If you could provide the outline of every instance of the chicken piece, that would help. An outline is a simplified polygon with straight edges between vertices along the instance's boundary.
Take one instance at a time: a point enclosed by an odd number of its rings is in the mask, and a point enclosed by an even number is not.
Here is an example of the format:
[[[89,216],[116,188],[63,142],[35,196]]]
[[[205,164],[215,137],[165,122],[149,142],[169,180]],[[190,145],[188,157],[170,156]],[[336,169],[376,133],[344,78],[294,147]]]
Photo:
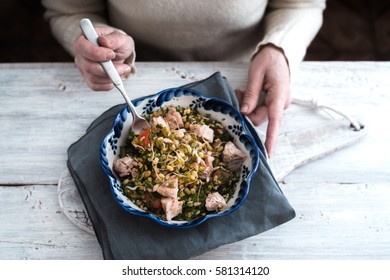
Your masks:
[[[156,191],[161,195],[165,197],[176,198],[177,198],[178,188],[178,178],[175,176],[171,176],[171,177],[160,184],[155,186],[152,191]]]
[[[205,202],[205,206],[208,211],[211,211],[222,210],[227,207],[227,205],[224,198],[217,192],[213,192],[215,193],[210,193],[206,198]]]
[[[184,127],[184,125],[181,114],[179,112],[178,113],[174,107],[169,107],[168,111],[165,117],[165,119],[171,129],[176,129]]]
[[[216,138],[212,145],[213,148],[218,148],[221,144],[222,143],[221,139],[217,138],[217,140]]]
[[[182,206],[183,202],[182,201],[178,201],[178,198],[177,197],[173,198],[168,197],[165,197],[161,198],[161,204],[166,216],[166,220],[170,221],[171,219],[182,213]]]
[[[123,157],[125,158],[116,159],[113,163],[113,168],[117,175],[121,177],[128,176],[126,175],[131,175],[132,177],[133,178],[137,176],[139,172],[138,169],[138,163],[133,158],[129,157]]]
[[[203,159],[200,164],[201,166],[205,166],[205,169],[201,172],[200,172],[199,176],[201,179],[205,179],[209,178],[214,168],[213,166],[213,162],[215,159],[214,157],[208,154],[204,157],[204,161]]]
[[[228,142],[227,142],[224,148],[222,155],[223,161],[226,165],[226,166],[229,170],[234,171],[241,167],[242,163],[246,160],[247,156],[245,153],[240,150],[230,141]]]
[[[163,138],[163,143],[169,144],[173,144],[174,143],[171,139],[167,138]]]
[[[168,124],[164,119],[163,117],[159,116],[157,117],[152,118],[151,123],[151,125],[154,131],[160,131],[161,128],[168,126]]]
[[[190,130],[199,137],[200,137],[209,142],[212,143],[214,138],[214,130],[209,127],[210,126],[205,125],[193,124],[195,125],[191,125]]]
[[[176,129],[172,131],[176,139],[177,138],[183,138],[185,134],[186,130],[184,129]]]

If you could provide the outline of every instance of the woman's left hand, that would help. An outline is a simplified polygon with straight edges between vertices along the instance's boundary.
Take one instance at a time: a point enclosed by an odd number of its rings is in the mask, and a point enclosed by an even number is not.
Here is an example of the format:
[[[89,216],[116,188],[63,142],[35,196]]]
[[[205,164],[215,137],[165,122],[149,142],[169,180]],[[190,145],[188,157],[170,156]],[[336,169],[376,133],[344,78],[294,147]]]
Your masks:
[[[240,104],[240,110],[243,115],[247,115],[256,127],[257,126],[268,120],[265,145],[270,158],[276,143],[280,125],[283,117],[283,111],[291,104],[290,83],[290,75],[288,63],[281,49],[270,44],[264,46],[253,59],[249,68],[247,86],[244,92],[238,89],[235,91]],[[259,103],[260,94],[263,90],[265,94],[264,102]]]

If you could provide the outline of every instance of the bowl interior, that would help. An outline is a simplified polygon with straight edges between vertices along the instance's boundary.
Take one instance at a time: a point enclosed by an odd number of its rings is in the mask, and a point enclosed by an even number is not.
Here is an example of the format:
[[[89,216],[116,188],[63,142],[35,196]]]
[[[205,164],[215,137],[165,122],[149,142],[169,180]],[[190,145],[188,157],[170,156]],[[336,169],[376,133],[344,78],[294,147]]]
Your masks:
[[[109,179],[112,192],[117,202],[127,211],[133,214],[148,217],[165,226],[182,228],[195,226],[212,217],[227,215],[240,207],[249,192],[250,181],[255,172],[258,167],[259,161],[259,150],[251,134],[248,129],[244,119],[236,109],[225,101],[218,99],[206,97],[199,93],[190,89],[180,88],[176,88],[163,91],[154,95],[141,98],[134,100],[133,103],[137,111],[141,114],[148,114],[162,106],[167,106],[172,105],[192,108],[196,108],[202,115],[208,115],[213,119],[218,120],[227,130],[234,137],[233,141],[239,149],[248,155],[241,169],[241,177],[238,183],[234,194],[231,199],[227,202],[228,207],[226,210],[189,221],[179,221],[175,220],[167,221],[160,218],[141,209],[130,200],[124,193],[120,185],[120,181],[113,171],[112,167],[114,160],[118,157],[119,149],[124,144],[132,123],[132,116],[127,106],[119,112],[114,122],[113,127],[104,139],[101,146],[100,156],[102,169]]]

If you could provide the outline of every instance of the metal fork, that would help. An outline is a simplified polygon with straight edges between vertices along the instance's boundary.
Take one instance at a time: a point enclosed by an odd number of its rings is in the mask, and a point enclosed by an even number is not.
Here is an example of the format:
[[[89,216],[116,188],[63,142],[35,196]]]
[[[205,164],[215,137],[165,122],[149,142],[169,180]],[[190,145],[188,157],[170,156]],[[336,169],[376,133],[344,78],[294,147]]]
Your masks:
[[[143,130],[147,129],[151,127],[148,121],[144,118],[138,114],[136,110],[126,92],[121,78],[114,65],[110,59],[109,61],[101,62],[100,63],[107,74],[115,86],[120,92],[124,98],[132,114],[133,118],[133,122],[131,128],[136,134]],[[86,18],[80,21],[80,26],[82,30],[84,35],[89,41],[97,46],[99,46],[97,39],[99,38],[90,20]]]

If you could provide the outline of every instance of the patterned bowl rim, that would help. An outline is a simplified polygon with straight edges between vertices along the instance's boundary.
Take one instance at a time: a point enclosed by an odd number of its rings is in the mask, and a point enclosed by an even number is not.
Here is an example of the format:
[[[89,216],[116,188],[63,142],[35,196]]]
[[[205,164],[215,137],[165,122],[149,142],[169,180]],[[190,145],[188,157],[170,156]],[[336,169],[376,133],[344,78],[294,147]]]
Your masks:
[[[171,222],[163,220],[150,213],[137,210],[128,205],[117,195],[115,186],[117,179],[110,167],[107,157],[106,149],[109,136],[113,134],[119,134],[118,139],[124,126],[120,123],[126,122],[127,114],[131,114],[127,105],[118,112],[109,131],[104,137],[100,147],[100,164],[104,174],[108,177],[112,194],[118,204],[126,211],[135,215],[149,218],[161,225],[173,228],[189,228],[197,226],[211,218],[224,216],[230,214],[239,208],[247,198],[250,188],[250,183],[259,166],[260,160],[259,153],[265,153],[264,147],[259,147],[256,142],[262,143],[250,122],[245,118],[241,114],[234,106],[226,101],[219,98],[206,96],[195,90],[183,87],[175,87],[166,89],[154,94],[142,97],[132,100],[134,105],[138,110],[137,106],[144,101],[156,99],[160,107],[164,102],[168,102],[173,98],[177,98],[183,95],[200,97],[206,102],[213,102],[227,107],[234,112],[235,120],[242,125],[242,131],[250,143],[250,147],[256,147],[250,151],[252,164],[252,168],[245,181],[241,181],[239,188],[244,189],[244,193],[241,197],[239,203],[233,205],[225,211],[206,215],[190,221],[173,221]],[[167,100],[164,98],[170,98]],[[119,124],[119,130],[117,129]]]

